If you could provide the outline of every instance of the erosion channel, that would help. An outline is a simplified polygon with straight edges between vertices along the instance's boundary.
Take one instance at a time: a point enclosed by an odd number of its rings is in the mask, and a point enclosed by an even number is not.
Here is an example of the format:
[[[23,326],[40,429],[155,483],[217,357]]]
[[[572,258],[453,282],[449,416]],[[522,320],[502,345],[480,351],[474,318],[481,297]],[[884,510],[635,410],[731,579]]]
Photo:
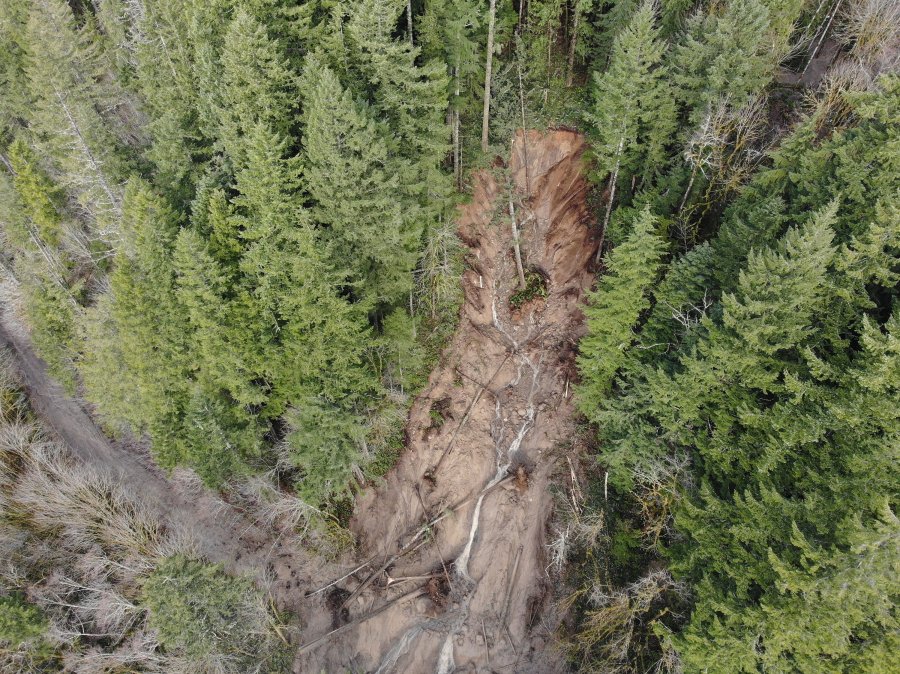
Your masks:
[[[301,671],[352,665],[367,671],[425,672],[480,671],[553,671],[558,665],[545,629],[539,629],[549,584],[544,534],[553,506],[550,487],[555,475],[569,474],[565,457],[573,439],[571,387],[574,348],[582,328],[581,301],[593,278],[588,268],[596,250],[585,200],[588,187],[582,174],[583,138],[570,131],[517,133],[507,169],[476,175],[472,200],[459,213],[459,235],[467,247],[467,269],[463,277],[465,299],[459,327],[425,389],[415,402],[407,422],[407,452],[382,484],[360,496],[352,526],[374,566],[345,583],[351,614],[363,613],[422,584],[422,580],[391,581],[426,578],[423,589],[340,637],[297,659]],[[542,276],[546,285],[546,297],[537,296],[512,309],[510,299],[519,287],[510,217],[510,199],[517,226],[525,272]]]
[[[333,563],[306,554],[296,542],[272,535],[211,494],[187,493],[126,447],[105,440],[78,404],[62,395],[21,335],[6,327],[0,338],[10,343],[37,411],[81,459],[114,472],[175,525],[194,530],[205,555],[235,571],[250,572],[269,587],[279,606],[295,613],[302,624],[294,672],[553,672],[563,668],[563,658],[551,645],[557,618],[552,602],[545,534],[553,509],[552,483],[567,481],[574,434],[572,392],[575,346],[582,332],[581,303],[594,277],[589,268],[596,251],[582,167],[585,143],[578,133],[561,131],[517,133],[507,165],[474,175],[472,200],[459,210],[458,233],[466,248],[466,270],[462,279],[465,297],[458,328],[427,385],[412,406],[407,423],[405,454],[383,481],[359,494],[351,527],[359,540],[356,551]],[[516,229],[523,274],[531,279],[532,292],[511,301],[521,287],[513,239]]]

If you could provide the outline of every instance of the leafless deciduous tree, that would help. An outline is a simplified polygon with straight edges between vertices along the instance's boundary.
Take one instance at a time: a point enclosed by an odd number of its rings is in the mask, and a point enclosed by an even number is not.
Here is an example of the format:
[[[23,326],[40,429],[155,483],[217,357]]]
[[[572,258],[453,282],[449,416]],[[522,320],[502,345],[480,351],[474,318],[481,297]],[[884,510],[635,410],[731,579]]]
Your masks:
[[[667,593],[683,594],[687,591],[680,583],[676,582],[667,570],[656,570],[648,573],[624,588],[613,589],[600,585],[593,588],[588,597],[589,603],[595,608],[589,609],[582,631],[576,636],[575,643],[584,654],[590,653],[592,657],[586,660],[587,671],[608,674],[631,674],[634,670],[630,662],[630,654],[639,627],[645,628],[663,617],[668,611],[662,600]],[[677,655],[664,653],[664,657],[655,666],[657,670],[672,673],[679,671]]]

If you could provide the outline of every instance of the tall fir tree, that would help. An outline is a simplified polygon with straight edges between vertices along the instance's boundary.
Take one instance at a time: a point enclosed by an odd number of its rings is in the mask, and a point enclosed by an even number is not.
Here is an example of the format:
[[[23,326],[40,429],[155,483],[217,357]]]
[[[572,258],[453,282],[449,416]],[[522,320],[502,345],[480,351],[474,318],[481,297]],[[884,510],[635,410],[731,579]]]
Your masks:
[[[182,203],[189,201],[193,187],[204,163],[209,158],[211,141],[203,132],[200,119],[201,84],[198,80],[195,53],[201,47],[191,41],[197,38],[189,33],[194,9],[190,0],[174,0],[168,3],[155,0],[143,3],[143,10],[135,18],[135,73],[136,85],[144,101],[149,118],[150,146],[145,153],[157,170],[156,181],[167,188],[172,197]]]
[[[109,95],[98,82],[104,82],[104,72],[96,47],[76,26],[70,7],[61,0],[37,0],[32,6],[25,33],[26,56],[25,68],[34,102],[29,121],[46,156],[60,168],[60,184],[76,199],[94,224],[94,237],[110,242],[116,241],[116,220],[121,215],[122,184],[129,170],[116,145],[115,137],[97,110],[109,108]]]
[[[403,0],[363,0],[354,6],[346,28],[352,66],[358,75],[356,80],[365,90],[357,92],[371,102],[374,113],[385,122],[396,138],[394,149],[410,160],[415,171],[402,179],[407,189],[418,195],[421,205],[437,203],[442,210],[441,199],[447,195],[449,184],[447,177],[439,168],[449,149],[449,130],[444,120],[448,104],[448,78],[446,66],[434,59],[418,64],[419,49],[410,45],[408,41],[395,39],[392,34],[405,7]]]
[[[626,28],[615,39],[608,69],[602,74],[594,72],[592,92],[593,104],[586,116],[591,126],[599,180],[609,180],[606,211],[602,223],[604,234],[609,223],[618,183],[623,177],[637,175],[650,178],[666,158],[665,148],[675,127],[674,109],[663,63],[665,44],[659,39],[655,21],[655,5],[647,1],[636,12]]]
[[[272,132],[285,139],[290,138],[298,104],[296,78],[283,54],[283,45],[269,37],[263,25],[243,9],[238,9],[225,34],[221,57],[222,87],[217,97],[216,114],[219,125],[217,137],[234,166],[235,171],[239,171],[247,162],[246,155],[245,138],[251,135],[254,125],[261,124],[267,126]]]
[[[658,233],[659,222],[648,210],[644,210],[636,219],[629,237],[607,255],[604,274],[594,292],[589,295],[588,306],[585,311],[588,333],[581,341],[578,365],[582,380],[577,392],[580,410],[589,418],[611,390],[615,375],[628,356],[628,351],[636,339],[635,329],[642,315],[651,305],[650,290],[655,284],[665,247],[664,240]]]
[[[128,427],[137,433],[146,432],[152,438],[154,450],[166,466],[174,465],[177,456],[173,449],[179,437],[181,411],[185,405],[188,385],[186,315],[177,297],[172,255],[179,217],[144,181],[133,179],[126,190],[121,224],[122,242],[115,259],[115,268],[109,279],[110,289],[87,313],[85,354],[80,367],[88,397],[96,403],[103,418],[114,427]],[[117,372],[114,383],[110,381],[110,372]]]
[[[304,73],[304,182],[315,204],[312,215],[317,225],[323,227],[322,238],[329,243],[328,250],[333,264],[347,270],[353,294],[362,300],[373,311],[405,300],[412,287],[412,272],[416,262],[424,225],[417,216],[417,210],[404,203],[399,177],[409,174],[408,161],[390,155],[381,130],[375,123],[368,108],[359,105],[341,85],[336,75],[314,58],[309,58]]]
[[[698,12],[688,17],[681,41],[672,54],[673,76],[677,95],[689,112],[689,123],[696,128],[719,101],[724,100],[738,109],[769,83],[779,62],[787,54],[789,37],[803,4],[801,0],[728,0],[728,3],[712,3],[706,13]]]

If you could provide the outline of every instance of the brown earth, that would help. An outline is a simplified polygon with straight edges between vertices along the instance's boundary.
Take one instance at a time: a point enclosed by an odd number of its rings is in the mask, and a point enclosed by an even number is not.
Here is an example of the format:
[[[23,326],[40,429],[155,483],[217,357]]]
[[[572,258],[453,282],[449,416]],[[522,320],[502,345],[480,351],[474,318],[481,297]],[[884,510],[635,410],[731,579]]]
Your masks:
[[[99,469],[111,471],[173,525],[192,533],[201,552],[230,570],[254,576],[271,591],[279,607],[298,615],[302,635],[294,672],[551,672],[564,670],[563,659],[552,643],[557,617],[550,601],[553,580],[548,572],[545,533],[554,505],[551,486],[572,447],[573,429],[570,379],[574,371],[574,349],[582,329],[581,301],[594,276],[588,268],[596,250],[585,200],[588,186],[582,174],[583,137],[569,131],[531,132],[515,137],[509,168],[476,175],[472,201],[460,209],[459,234],[468,249],[463,283],[465,299],[458,330],[408,417],[406,453],[380,486],[368,489],[358,498],[352,526],[360,541],[360,551],[334,563],[308,555],[293,537],[273,533],[210,492],[169,480],[134,447],[106,439],[80,403],[66,396],[34,354],[24,333],[10,325],[12,311],[0,312],[0,346],[10,346],[36,411],[81,459]],[[524,264],[547,279],[547,298],[535,298],[513,312],[508,301],[518,286],[508,206],[512,192]]]
[[[547,299],[534,299],[517,311],[510,310],[509,297],[518,288],[508,207],[510,191],[502,179],[485,171],[475,178],[473,200],[460,211],[459,234],[468,247],[467,270],[463,277],[465,300],[459,328],[428,385],[412,406],[407,426],[407,451],[381,485],[359,496],[352,526],[374,571],[344,582],[352,619],[382,606],[393,597],[405,597],[373,618],[297,656],[295,672],[335,671],[420,672],[556,671],[563,668],[561,655],[552,647],[553,618],[544,615],[545,599],[552,591],[544,535],[554,506],[551,486],[572,447],[573,431],[571,389],[574,349],[582,328],[581,302],[594,277],[589,267],[596,250],[585,200],[588,188],[582,172],[583,137],[568,131],[516,135],[509,171],[525,266],[546,276]]]

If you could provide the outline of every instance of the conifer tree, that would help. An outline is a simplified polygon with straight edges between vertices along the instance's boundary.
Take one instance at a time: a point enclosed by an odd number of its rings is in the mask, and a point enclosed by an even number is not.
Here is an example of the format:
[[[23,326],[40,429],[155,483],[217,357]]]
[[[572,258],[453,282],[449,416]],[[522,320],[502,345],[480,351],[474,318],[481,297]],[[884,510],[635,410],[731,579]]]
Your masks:
[[[332,264],[346,269],[355,295],[364,300],[371,309],[404,301],[412,286],[412,271],[415,265],[422,234],[423,225],[397,195],[401,194],[400,177],[408,174],[405,160],[389,156],[387,146],[368,109],[360,107],[342,87],[335,73],[312,57],[307,62],[304,76],[305,90],[304,113],[304,182],[315,204],[312,215],[317,224],[323,227],[323,238],[328,241]]]
[[[222,128],[219,113],[223,91],[223,77],[222,54],[225,47],[225,36],[234,14],[235,0],[207,0],[203,2],[196,0],[189,0],[186,25],[187,42],[184,46],[189,52],[189,58],[192,64],[193,80],[198,92],[193,103],[196,107],[198,126],[203,136],[212,140],[217,140]]]
[[[259,317],[255,315],[257,306],[248,290],[240,286],[238,280],[229,278],[217,260],[211,255],[208,247],[194,230],[184,229],[178,234],[174,259],[177,272],[177,295],[186,312],[191,330],[190,355],[192,371],[201,388],[208,396],[224,398],[244,407],[259,406],[267,400],[267,395],[257,382],[262,376],[265,344]]]
[[[259,465],[262,452],[265,427],[247,408],[214,391],[205,390],[199,383],[191,389],[184,410],[181,430],[171,447],[172,457],[162,456],[163,465],[187,465],[193,468],[208,486],[216,487],[250,472],[250,466]]]
[[[680,353],[688,352],[692,343],[703,332],[703,319],[707,317],[716,301],[715,290],[717,286],[712,276],[715,265],[715,252],[707,241],[689,251],[670,264],[669,269],[654,292],[655,303],[640,334],[641,345],[644,362],[654,362],[658,364],[664,359],[677,357]]]
[[[595,152],[600,180],[609,176],[609,194],[601,232],[608,226],[619,176],[624,172],[632,174],[651,174],[665,158],[664,148],[674,128],[674,114],[666,81],[666,73],[661,64],[665,46],[658,38],[653,3],[645,3],[636,13],[626,29],[616,37],[608,70],[602,74],[594,72],[593,105],[587,116],[595,137]]]
[[[344,420],[341,424],[346,442],[332,446],[305,426],[292,445],[297,457],[332,454],[333,465],[346,467],[352,462],[343,457],[360,433],[357,416],[377,392],[377,384],[365,365],[366,332],[364,314],[337,294],[344,276],[328,265],[321,245],[298,198],[298,163],[287,155],[285,141],[259,122],[245,139],[246,165],[236,176],[237,197],[233,200],[245,249],[240,261],[246,300],[235,323],[246,330],[239,353],[248,354],[269,388],[261,415],[269,420],[282,414],[290,405],[299,409],[307,404],[331,410],[335,418]],[[350,474],[344,471],[341,482],[333,479],[320,483],[312,469],[307,471],[309,493],[316,492],[318,501],[329,497],[329,490],[341,490]],[[298,457],[297,466],[308,469],[308,465]]]
[[[687,20],[682,41],[673,53],[673,73],[677,95],[690,112],[690,123],[696,127],[718,100],[725,100],[737,109],[769,82],[779,62],[786,54],[788,38],[803,3],[798,0],[729,0],[725,6],[712,4],[707,14],[695,13]]]
[[[29,327],[35,350],[47,364],[49,373],[59,381],[68,393],[74,394],[76,389],[75,364],[78,351],[77,334],[77,323],[81,310],[73,296],[80,288],[69,289],[60,279],[37,260],[28,260],[27,267],[24,259],[17,266],[24,303],[26,321]]]
[[[395,0],[361,0],[354,8],[347,26],[347,35],[351,46],[350,53],[354,66],[371,89],[371,102],[376,115],[384,120],[397,138],[396,149],[413,162],[421,178],[407,181],[410,185],[417,184],[424,197],[429,181],[446,185],[447,181],[437,169],[447,154],[449,135],[444,118],[448,103],[448,79],[445,65],[433,60],[418,65],[419,49],[411,46],[408,41],[394,39],[391,34],[406,4]]]
[[[638,0],[612,0],[604,5],[606,10],[597,20],[601,30],[600,46],[602,55],[609,59],[614,41],[628,26],[634,15],[640,8],[642,3]]]
[[[615,374],[623,364],[635,337],[634,330],[643,312],[650,307],[649,290],[655,283],[665,245],[663,239],[657,234],[658,220],[646,209],[636,219],[631,233],[625,241],[610,252],[606,259],[606,272],[599,282],[597,290],[589,296],[586,314],[588,333],[581,341],[578,363],[582,381],[578,391],[579,407],[589,419],[604,397],[610,392]]]
[[[467,113],[474,114],[479,100],[475,95],[483,78],[483,66],[479,51],[480,14],[478,4],[473,0],[429,0],[425,6],[425,12],[419,23],[420,42],[426,58],[443,59],[451,76],[449,85],[452,144],[454,175],[459,189],[462,176],[461,117]]]
[[[25,72],[25,28],[28,16],[28,4],[23,0],[11,0],[0,5],[0,143],[5,144],[22,124],[26,117],[31,106],[30,93]]]
[[[136,84],[145,103],[148,114],[151,143],[146,155],[157,169],[157,181],[166,186],[179,201],[187,201],[201,166],[208,156],[210,141],[201,128],[200,112],[202,89],[195,67],[195,51],[201,48],[189,33],[192,18],[196,12],[189,0],[174,0],[165,2],[143,2],[143,11],[134,19]]]
[[[59,189],[50,179],[37,163],[37,159],[33,151],[21,138],[17,138],[9,147],[9,161],[14,173],[14,185],[19,195],[26,213],[35,227],[37,234],[44,243],[52,249],[57,248],[60,243],[62,225],[60,211],[62,196]]]
[[[485,72],[485,82],[483,96],[483,106],[482,123],[481,146],[482,152],[487,152],[489,139],[491,98],[492,78],[493,60],[495,47],[494,43],[496,19],[496,0],[490,0],[488,15],[488,33],[486,47]]]
[[[628,465],[640,473],[664,452],[689,452],[701,487],[683,504],[675,523],[689,538],[671,549],[672,567],[695,584],[696,602],[689,626],[674,642],[687,668],[705,667],[715,671],[754,671],[761,667],[810,671],[835,656],[835,671],[843,671],[843,663],[877,661],[888,622],[874,626],[865,588],[849,587],[843,599],[851,609],[846,621],[823,620],[815,610],[834,600],[832,579],[850,577],[848,564],[869,563],[849,556],[854,537],[846,525],[858,517],[870,531],[875,517],[891,520],[880,505],[883,496],[897,491],[896,479],[887,470],[898,427],[895,333],[896,316],[881,327],[859,314],[872,306],[865,297],[875,285],[895,283],[884,262],[897,254],[896,222],[873,224],[876,240],[864,236],[838,255],[832,240],[837,207],[834,203],[798,227],[789,230],[775,248],[751,253],[734,294],[724,296],[720,317],[714,309],[701,320],[692,350],[685,351],[677,370],[632,368],[616,403],[605,402],[596,418],[606,440],[603,461],[616,470]],[[806,629],[804,640],[783,638],[784,620]],[[800,588],[822,588],[814,606],[799,601]],[[845,638],[856,643],[864,633],[866,646],[847,650]],[[805,540],[828,541],[818,553]],[[854,341],[864,348],[855,354]]]
[[[88,395],[98,406],[102,415],[112,424],[130,426],[135,432],[148,432],[160,457],[169,454],[178,436],[180,414],[185,402],[188,379],[186,356],[186,316],[175,294],[175,274],[171,259],[178,222],[176,214],[142,181],[135,179],[129,183],[123,205],[122,232],[123,242],[115,258],[115,268],[110,277],[110,292],[88,312],[87,343],[81,369]],[[116,372],[115,382],[110,381],[109,372]]]
[[[76,198],[95,224],[95,236],[110,241],[115,239],[114,224],[121,211],[122,191],[120,185],[128,170],[117,153],[115,138],[97,110],[106,108],[107,96],[94,83],[103,79],[102,67],[95,48],[76,27],[70,7],[61,0],[36,0],[31,9],[25,33],[26,55],[25,67],[31,93],[35,103],[29,119],[47,156],[61,168],[61,185]]]
[[[590,20],[590,14],[595,10],[598,3],[593,0],[576,0],[572,3],[571,14],[571,25],[569,29],[569,40],[567,64],[566,86],[571,87],[574,82],[576,55],[584,56],[588,51],[587,39],[594,36],[596,31]]]
[[[244,137],[250,135],[255,124],[265,125],[275,134],[285,139],[290,137],[297,104],[296,79],[282,53],[282,45],[269,37],[264,27],[244,9],[238,9],[225,34],[221,58],[222,76],[222,87],[217,98],[216,113],[219,124],[218,139],[233,163],[236,171],[247,163]]]
[[[199,182],[196,194],[192,204],[191,227],[207,245],[212,256],[219,264],[227,278],[233,278],[238,271],[240,258],[244,250],[240,225],[240,219],[235,217],[234,205],[230,202],[224,189],[213,176],[208,175]]]

